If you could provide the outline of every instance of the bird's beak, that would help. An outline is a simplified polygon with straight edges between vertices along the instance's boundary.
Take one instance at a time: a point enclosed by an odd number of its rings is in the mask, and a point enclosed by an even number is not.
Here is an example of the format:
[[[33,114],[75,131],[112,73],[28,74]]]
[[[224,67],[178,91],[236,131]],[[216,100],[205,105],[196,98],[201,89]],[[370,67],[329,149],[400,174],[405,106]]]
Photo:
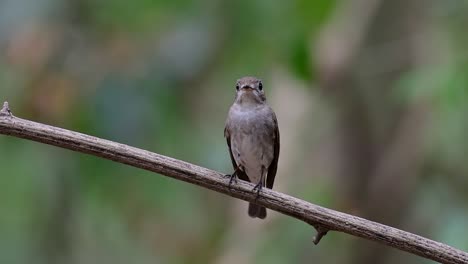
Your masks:
[[[243,85],[242,87],[241,85],[241,90],[247,90],[245,91],[251,90],[249,91],[253,90],[253,87],[252,87],[248,85]]]

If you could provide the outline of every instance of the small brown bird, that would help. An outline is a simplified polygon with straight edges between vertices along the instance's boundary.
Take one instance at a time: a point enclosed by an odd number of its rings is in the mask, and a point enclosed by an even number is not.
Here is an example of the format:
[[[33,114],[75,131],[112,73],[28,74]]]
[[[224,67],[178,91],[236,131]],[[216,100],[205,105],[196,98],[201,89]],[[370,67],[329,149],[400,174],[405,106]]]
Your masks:
[[[276,175],[280,146],[280,139],[278,125],[276,116],[273,110],[267,105],[263,87],[262,81],[254,77],[243,77],[237,81],[236,88],[236,95],[235,100],[229,111],[225,127],[224,134],[227,141],[232,162],[235,171],[231,176],[230,184],[237,177],[243,180],[257,184],[252,191],[257,191],[257,196],[264,186],[270,189],[273,187],[274,181]],[[266,216],[266,208],[250,202],[248,212],[249,216],[264,219]]]

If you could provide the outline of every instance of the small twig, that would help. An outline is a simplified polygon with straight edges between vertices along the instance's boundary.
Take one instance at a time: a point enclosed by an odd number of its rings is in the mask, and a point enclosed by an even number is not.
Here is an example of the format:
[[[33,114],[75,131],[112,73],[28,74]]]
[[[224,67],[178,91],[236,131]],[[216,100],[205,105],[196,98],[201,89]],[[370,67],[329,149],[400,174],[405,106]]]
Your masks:
[[[7,116],[11,117],[12,115],[12,113],[9,107],[9,103],[5,101],[1,110],[0,111],[0,116]]]
[[[313,225],[317,232],[316,236],[314,236],[313,241],[313,242],[316,246],[327,233],[328,233],[329,229],[324,227],[320,225],[315,224]]]
[[[438,242],[404,231],[361,218],[322,207],[270,189],[264,188],[256,201],[257,194],[252,192],[253,185],[243,180],[229,187],[229,178],[218,172],[182,161],[126,145],[72,131],[19,118],[12,116],[7,104],[3,105],[2,113],[9,113],[0,115],[0,134],[23,138],[72,150],[93,155],[157,173],[190,183],[194,184],[250,202],[255,202],[260,205],[303,221],[316,227],[318,233],[313,242],[318,243],[328,230],[343,232],[355,236],[378,242],[382,244],[433,260],[444,263],[468,263],[468,253]]]

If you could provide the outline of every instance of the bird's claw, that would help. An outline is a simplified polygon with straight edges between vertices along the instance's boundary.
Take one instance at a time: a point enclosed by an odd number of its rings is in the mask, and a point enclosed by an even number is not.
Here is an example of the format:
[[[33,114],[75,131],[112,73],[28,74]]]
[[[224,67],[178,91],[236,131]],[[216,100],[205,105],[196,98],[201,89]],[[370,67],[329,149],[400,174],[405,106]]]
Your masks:
[[[259,197],[261,189],[263,188],[262,182],[258,182],[260,183],[256,184],[252,190],[252,192],[256,192],[257,196],[256,194],[256,200]]]
[[[230,177],[229,184],[229,186],[230,188],[233,182],[236,184],[238,183],[238,178],[237,174],[238,174],[240,168],[238,168],[240,167],[236,168],[234,172],[230,175],[226,175],[226,177]]]
[[[233,183],[237,184],[238,182],[238,178],[236,174],[234,173],[231,175],[227,175],[225,176],[230,178],[229,183],[229,187],[231,187],[232,183]]]

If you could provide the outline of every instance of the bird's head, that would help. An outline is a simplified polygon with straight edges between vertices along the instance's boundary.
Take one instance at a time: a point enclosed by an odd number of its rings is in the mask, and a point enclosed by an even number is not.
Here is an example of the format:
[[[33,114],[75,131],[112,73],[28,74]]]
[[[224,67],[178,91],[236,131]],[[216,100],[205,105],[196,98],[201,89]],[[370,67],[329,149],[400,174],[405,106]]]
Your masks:
[[[236,103],[243,104],[241,105],[248,104],[248,105],[263,104],[266,100],[266,98],[263,89],[263,84],[261,80],[257,78],[253,77],[244,77],[236,81]]]

